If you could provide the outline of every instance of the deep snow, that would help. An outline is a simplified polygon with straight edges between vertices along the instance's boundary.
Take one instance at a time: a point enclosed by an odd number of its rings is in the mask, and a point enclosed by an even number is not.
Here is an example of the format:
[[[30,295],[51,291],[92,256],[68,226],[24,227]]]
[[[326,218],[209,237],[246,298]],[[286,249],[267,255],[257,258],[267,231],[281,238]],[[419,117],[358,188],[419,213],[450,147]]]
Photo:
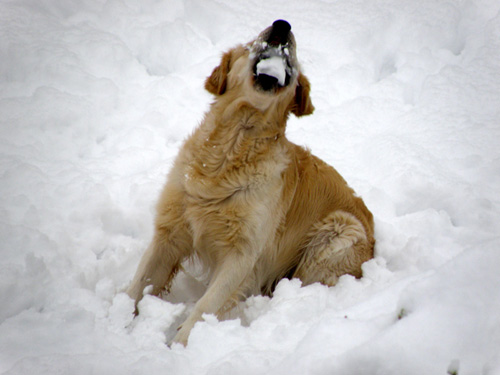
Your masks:
[[[459,1],[367,0],[256,1],[190,0],[5,0],[0,3],[0,374],[439,374],[500,375],[500,3],[496,0]],[[253,296],[232,313],[233,319],[219,322],[211,315],[193,329],[188,348],[164,345],[204,287],[191,276],[180,276],[168,301],[146,297],[139,318],[132,320],[133,302],[123,293],[151,236],[154,204],[179,145],[202,118],[211,98],[202,88],[204,79],[216,65],[222,52],[237,43],[249,41],[277,18],[288,19],[297,38],[299,59],[311,83],[315,115],[290,120],[287,135],[336,167],[363,198],[376,217],[376,258],[364,264],[364,276],[360,281],[345,275],[333,289],[316,284],[302,288],[297,280],[281,281],[273,298]]]

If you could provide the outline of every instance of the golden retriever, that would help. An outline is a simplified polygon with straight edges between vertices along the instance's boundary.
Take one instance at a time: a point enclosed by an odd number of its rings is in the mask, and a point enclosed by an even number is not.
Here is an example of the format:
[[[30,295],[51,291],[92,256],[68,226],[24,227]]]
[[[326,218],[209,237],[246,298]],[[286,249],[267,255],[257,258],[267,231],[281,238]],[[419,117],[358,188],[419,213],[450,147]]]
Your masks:
[[[374,231],[372,214],[336,170],[303,148],[292,143],[285,136],[287,118],[292,113],[297,116],[310,115],[314,109],[309,96],[310,83],[300,70],[296,55],[296,42],[287,21],[277,20],[253,41],[236,47],[224,54],[220,64],[205,81],[205,88],[216,97],[202,123],[186,141],[179,152],[158,203],[154,239],[144,254],[128,291],[129,296],[139,303],[145,291],[158,295],[169,287],[183,261],[196,256],[210,276],[208,288],[178,331],[173,341],[186,345],[191,330],[204,313],[221,314],[231,308],[239,298],[253,294],[270,294],[278,281],[286,276],[300,278],[304,285],[317,282],[332,286],[343,273],[361,277],[361,264],[373,257]]]

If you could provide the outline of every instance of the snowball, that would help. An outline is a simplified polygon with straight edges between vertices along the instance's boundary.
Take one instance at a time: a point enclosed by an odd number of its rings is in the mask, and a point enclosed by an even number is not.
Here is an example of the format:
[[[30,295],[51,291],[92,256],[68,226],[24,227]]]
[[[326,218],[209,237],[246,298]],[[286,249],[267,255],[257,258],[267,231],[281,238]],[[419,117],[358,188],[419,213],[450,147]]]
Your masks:
[[[283,58],[279,56],[273,56],[266,59],[262,59],[257,65],[257,75],[263,74],[274,77],[276,78],[281,86],[284,86],[285,82],[286,75],[286,71],[285,62]]]

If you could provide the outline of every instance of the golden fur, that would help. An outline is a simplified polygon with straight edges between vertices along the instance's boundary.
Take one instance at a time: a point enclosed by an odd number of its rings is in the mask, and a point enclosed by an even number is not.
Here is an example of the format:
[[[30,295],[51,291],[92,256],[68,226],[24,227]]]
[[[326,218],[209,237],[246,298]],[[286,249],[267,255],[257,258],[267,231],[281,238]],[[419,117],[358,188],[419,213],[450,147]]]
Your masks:
[[[220,64],[206,80],[205,88],[216,97],[202,123],[186,141],[179,153],[158,203],[154,238],[143,256],[128,292],[137,304],[142,297],[145,287],[152,285],[151,293],[157,295],[169,287],[182,262],[190,257],[197,257],[211,276],[207,291],[195,306],[193,312],[182,325],[174,341],[186,344],[191,329],[204,313],[220,314],[241,296],[261,293],[270,294],[276,283],[283,277],[298,277],[306,284],[318,282],[334,286],[339,276],[348,273],[361,278],[361,264],[372,257],[374,244],[372,215],[336,170],[303,148],[288,141],[285,135],[286,122],[290,113],[300,116],[311,114],[314,109],[309,97],[310,83],[300,71],[295,57],[295,41],[290,31],[290,64],[294,69],[288,85],[268,92],[255,87],[253,68],[255,56],[254,46],[270,34],[269,27],[254,42],[238,46],[225,53]]]

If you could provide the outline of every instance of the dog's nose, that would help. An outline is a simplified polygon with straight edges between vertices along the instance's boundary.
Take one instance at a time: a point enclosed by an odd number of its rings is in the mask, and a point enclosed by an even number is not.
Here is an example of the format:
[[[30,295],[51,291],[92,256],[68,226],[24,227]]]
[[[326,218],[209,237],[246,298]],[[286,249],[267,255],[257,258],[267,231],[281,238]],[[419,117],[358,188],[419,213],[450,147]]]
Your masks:
[[[269,44],[274,45],[287,44],[289,34],[291,29],[291,25],[287,21],[283,20],[277,20],[273,23],[271,32],[268,41]]]

